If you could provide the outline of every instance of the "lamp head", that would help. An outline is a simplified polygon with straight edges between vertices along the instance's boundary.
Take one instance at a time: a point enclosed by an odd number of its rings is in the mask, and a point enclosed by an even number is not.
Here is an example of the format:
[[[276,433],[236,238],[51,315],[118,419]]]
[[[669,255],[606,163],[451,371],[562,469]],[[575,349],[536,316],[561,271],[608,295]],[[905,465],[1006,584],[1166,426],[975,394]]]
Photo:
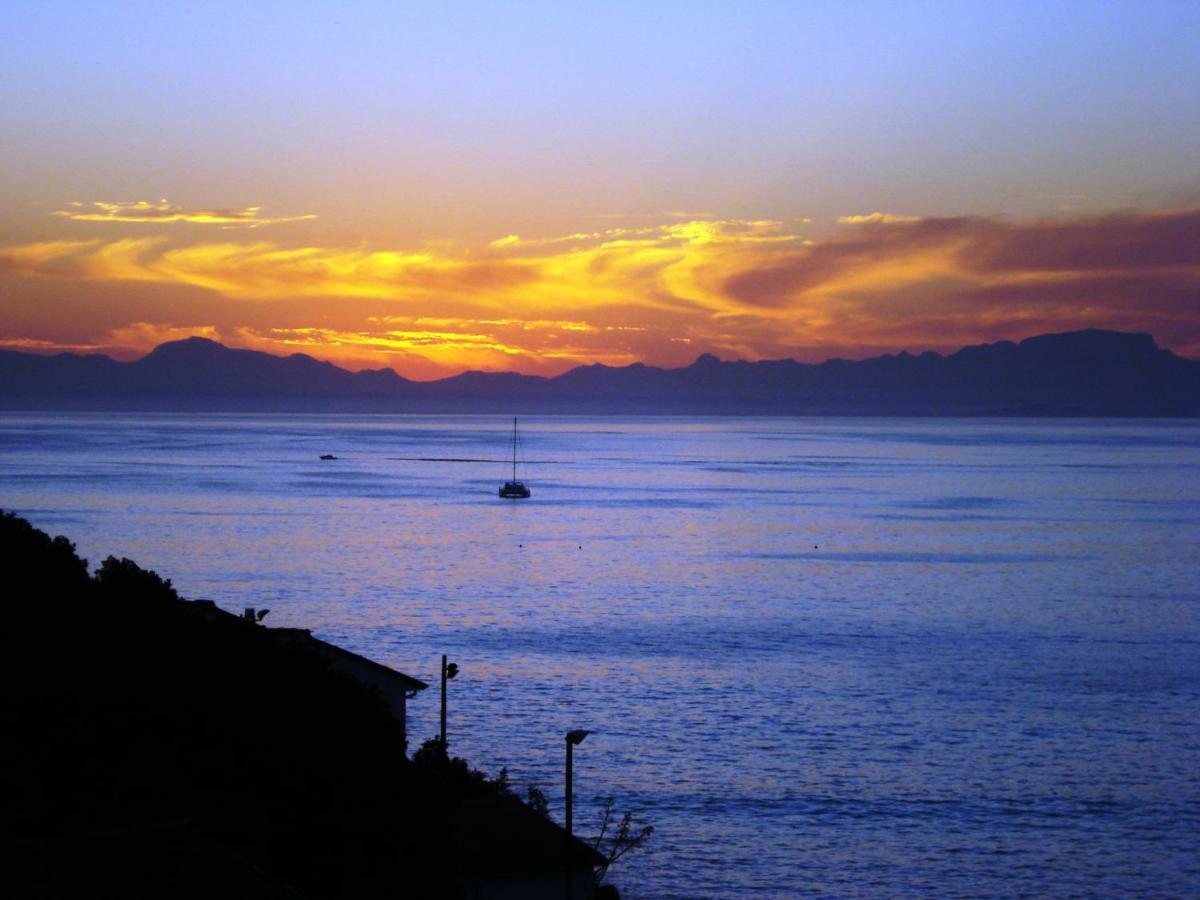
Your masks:
[[[566,738],[567,742],[573,745],[578,745],[591,733],[586,730],[574,730],[567,733]]]
[[[453,663],[447,663],[445,675],[448,680],[453,679],[458,674],[459,668],[457,664]]]

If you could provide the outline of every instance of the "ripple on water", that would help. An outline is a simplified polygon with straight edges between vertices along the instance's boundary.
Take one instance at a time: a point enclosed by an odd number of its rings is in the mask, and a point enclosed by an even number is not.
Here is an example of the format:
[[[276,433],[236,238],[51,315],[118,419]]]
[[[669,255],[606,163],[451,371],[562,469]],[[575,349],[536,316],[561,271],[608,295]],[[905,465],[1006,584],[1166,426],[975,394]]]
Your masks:
[[[1200,425],[1189,422],[834,420],[522,420],[534,499],[525,504],[496,501],[509,421],[503,417],[9,416],[0,425],[0,501],[52,531],[66,531],[87,558],[127,555],[171,578],[186,595],[210,597],[227,608],[270,607],[272,624],[301,626],[433,684],[442,652],[462,666],[449,695],[451,748],[492,773],[507,766],[518,788],[540,784],[561,816],[562,733],[580,726],[593,731],[576,756],[578,830],[594,828],[602,795],[656,827],[651,842],[613,870],[626,897],[775,897],[819,891],[839,896],[1195,895],[1200,889],[1195,849],[1200,827],[1200,617],[1194,563],[1200,536]],[[427,691],[412,701],[410,735],[427,738],[437,730],[437,698]],[[326,451],[341,457],[332,467],[315,462]]]

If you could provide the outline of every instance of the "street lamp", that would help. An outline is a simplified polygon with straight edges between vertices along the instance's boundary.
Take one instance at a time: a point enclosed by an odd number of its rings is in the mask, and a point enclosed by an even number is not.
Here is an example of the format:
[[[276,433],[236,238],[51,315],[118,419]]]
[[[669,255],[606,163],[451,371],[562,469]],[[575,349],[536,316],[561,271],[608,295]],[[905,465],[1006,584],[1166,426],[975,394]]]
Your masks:
[[[452,679],[458,674],[459,668],[457,664],[447,661],[447,657],[444,653],[441,658],[441,698],[440,721],[440,741],[443,752],[447,750],[447,682]]]
[[[573,827],[573,748],[584,740],[590,732],[586,730],[572,730],[566,734],[565,803],[564,870],[564,895],[567,900],[571,900],[573,887],[571,857],[571,847]]]

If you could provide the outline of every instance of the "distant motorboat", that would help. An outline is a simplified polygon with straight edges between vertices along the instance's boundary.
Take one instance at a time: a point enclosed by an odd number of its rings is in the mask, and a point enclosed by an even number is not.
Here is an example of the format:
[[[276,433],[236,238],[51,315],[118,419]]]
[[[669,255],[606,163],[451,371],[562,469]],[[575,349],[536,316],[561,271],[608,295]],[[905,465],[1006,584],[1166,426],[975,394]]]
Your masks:
[[[322,460],[335,460],[339,458],[332,454],[322,454],[319,458]]]
[[[499,498],[514,499],[530,498],[531,490],[522,482],[518,480],[516,475],[517,461],[518,429],[516,416],[513,420],[512,449],[512,478],[499,488],[498,494]]]

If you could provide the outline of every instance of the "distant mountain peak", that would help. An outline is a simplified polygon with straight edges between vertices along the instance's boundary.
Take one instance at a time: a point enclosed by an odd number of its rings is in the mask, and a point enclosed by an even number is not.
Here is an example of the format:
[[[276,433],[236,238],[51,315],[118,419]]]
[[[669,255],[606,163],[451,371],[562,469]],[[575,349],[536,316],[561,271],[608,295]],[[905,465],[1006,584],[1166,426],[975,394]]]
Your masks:
[[[1074,331],[1047,334],[1030,337],[1020,341],[1018,346],[1023,347],[1045,346],[1053,348],[1076,347],[1088,347],[1100,350],[1122,347],[1132,349],[1157,351],[1159,348],[1153,336],[1144,332],[1125,332],[1093,328]]]
[[[225,349],[231,349],[215,340],[206,337],[198,336],[189,336],[189,337],[173,341],[164,342],[154,349],[159,350],[166,348],[186,346],[199,347],[205,347]]]
[[[231,352],[231,348],[211,339],[198,336],[192,336],[187,338],[161,343],[142,359],[159,358],[183,355],[214,354]]]

